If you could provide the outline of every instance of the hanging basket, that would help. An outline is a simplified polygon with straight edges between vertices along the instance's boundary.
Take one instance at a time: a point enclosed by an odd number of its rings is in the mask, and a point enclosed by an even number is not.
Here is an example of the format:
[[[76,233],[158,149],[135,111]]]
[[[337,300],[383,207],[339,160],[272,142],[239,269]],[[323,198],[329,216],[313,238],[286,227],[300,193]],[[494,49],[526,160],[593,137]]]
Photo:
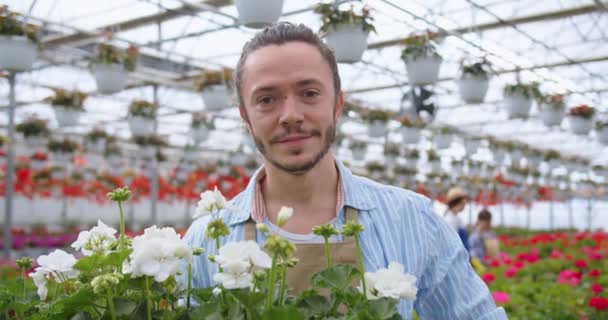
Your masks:
[[[433,142],[437,149],[446,149],[450,147],[452,142],[452,138],[450,135],[446,134],[438,134],[433,137]]]
[[[558,110],[551,108],[551,106],[544,104],[543,104],[541,108],[541,117],[543,122],[545,126],[549,127],[556,126],[560,126],[564,117],[564,113],[563,110]]]
[[[82,111],[75,110],[68,107],[56,106],[54,107],[55,117],[57,122],[60,127],[69,127],[77,125]]]
[[[415,144],[419,143],[421,135],[420,133],[420,129],[411,127],[402,127],[400,130],[402,137],[403,142],[407,144]]]
[[[593,126],[593,122],[592,119],[587,119],[577,116],[569,116],[568,118],[571,131],[575,134],[580,135],[588,135],[591,130]]]
[[[368,124],[368,135],[373,138],[378,138],[383,137],[386,135],[387,131],[387,123],[383,121],[375,120]]]
[[[93,141],[89,141],[85,143],[85,147],[87,151],[92,153],[99,154],[103,154],[105,151],[107,142],[105,138],[98,138],[97,140]]]
[[[442,62],[442,58],[435,56],[428,57],[418,57],[414,59],[409,57],[405,59],[406,68],[410,85],[422,85],[435,83],[438,80],[440,68]]]
[[[361,60],[363,54],[367,47],[367,42],[368,32],[363,31],[361,24],[342,24],[337,26],[332,26],[329,30],[326,36],[326,40],[329,47],[333,49],[337,62],[342,63],[353,63]]]
[[[130,116],[128,120],[128,124],[132,135],[136,136],[140,136],[153,134],[154,130],[154,121],[155,120],[139,116]]]
[[[475,154],[478,150],[481,144],[481,142],[477,140],[465,140],[464,145],[464,147],[466,154],[470,156],[471,155]]]
[[[600,144],[608,145],[608,127],[604,127],[600,130],[597,130],[596,133],[598,142],[602,143]]]
[[[476,76],[469,76],[458,80],[458,86],[461,98],[465,103],[472,104],[478,104],[483,102],[488,90],[489,86],[489,79],[484,77]]]
[[[98,92],[105,94],[110,93],[114,93],[122,90],[126,87],[128,75],[127,72],[122,65],[118,64],[95,64],[92,68],[93,75],[96,81]]]
[[[190,133],[192,138],[196,144],[198,144],[204,141],[208,138],[210,132],[208,128],[204,126],[199,126],[201,127],[192,127]]]
[[[509,118],[528,118],[533,101],[532,98],[528,98],[518,92],[513,93],[505,93],[504,97],[505,103],[506,108]]]
[[[433,172],[437,172],[441,171],[442,167],[441,165],[441,161],[439,160],[435,160],[428,162],[430,163],[431,171]]]
[[[231,93],[228,87],[222,84],[208,86],[202,90],[203,101],[205,105],[205,109],[211,111],[217,111],[229,108],[231,105]]]
[[[10,36],[0,35],[0,69],[3,69],[13,71],[23,71],[30,70],[38,55],[36,44],[24,36]]]
[[[277,22],[282,13],[284,0],[259,0],[255,1],[247,0],[236,0],[236,6],[239,16],[240,22],[247,27],[259,29],[271,25],[276,22]]]

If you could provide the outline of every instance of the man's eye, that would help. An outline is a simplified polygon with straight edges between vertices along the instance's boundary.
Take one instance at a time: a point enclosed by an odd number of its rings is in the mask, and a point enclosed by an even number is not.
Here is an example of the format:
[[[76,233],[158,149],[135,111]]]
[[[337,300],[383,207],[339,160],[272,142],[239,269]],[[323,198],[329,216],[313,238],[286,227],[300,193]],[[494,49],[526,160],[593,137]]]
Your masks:
[[[273,102],[273,98],[268,96],[264,96],[266,97],[262,97],[258,99],[258,104],[269,104]]]
[[[316,91],[310,90],[308,90],[304,92],[304,96],[308,98],[319,96],[319,93]]]

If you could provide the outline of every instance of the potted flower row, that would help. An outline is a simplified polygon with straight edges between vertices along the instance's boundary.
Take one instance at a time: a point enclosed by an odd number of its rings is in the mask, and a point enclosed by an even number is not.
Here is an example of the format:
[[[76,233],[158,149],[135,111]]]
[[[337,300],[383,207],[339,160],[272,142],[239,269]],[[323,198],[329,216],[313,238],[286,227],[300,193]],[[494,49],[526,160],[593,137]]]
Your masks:
[[[46,138],[51,131],[48,129],[46,121],[38,118],[32,117],[33,118],[28,118],[22,122],[16,125],[16,131],[22,134],[24,138],[25,145],[30,149],[35,149],[43,146],[44,144],[45,136]]]
[[[442,58],[438,51],[437,41],[440,37],[439,33],[428,31],[422,34],[412,34],[401,42],[405,46],[401,54],[401,58],[405,63],[410,85],[422,85],[435,83],[438,79],[440,67],[442,62]]]
[[[519,83],[505,86],[504,90],[503,90],[506,108],[509,118],[513,119],[517,118],[528,119],[532,105],[535,100],[539,101],[542,97],[539,88],[539,84],[534,82],[529,84]]]
[[[439,155],[435,150],[431,149],[427,151],[427,161],[430,165],[432,171],[439,171],[441,168],[441,159]]]
[[[368,8],[363,8],[360,13],[356,13],[353,6],[346,10],[341,10],[335,5],[330,2],[325,4],[320,4],[316,7],[315,12],[321,15],[321,31],[326,34],[326,40],[329,47],[333,49],[337,62],[342,63],[353,63],[361,60],[363,53],[367,48],[367,37],[370,32],[375,32],[375,28],[372,23],[373,19],[370,15]]]
[[[158,107],[158,104],[154,103],[144,100],[133,100],[129,106],[128,113],[128,122],[131,133],[135,136],[146,136],[152,134],[154,131],[155,120]]]
[[[391,117],[392,117],[392,113],[387,111],[374,109],[375,110],[366,110],[362,115],[363,119],[369,123],[368,128],[368,132],[369,136],[375,138],[384,137],[387,132],[387,124]]]
[[[24,23],[21,15],[17,13],[9,11],[8,5],[0,5],[0,69],[18,72],[29,70],[32,66],[38,55],[38,47],[39,39],[38,34],[39,28],[31,24]]]
[[[139,54],[139,50],[136,46],[131,46],[124,51],[112,45],[103,43],[98,45],[96,55],[92,61],[91,68],[96,81],[97,86],[99,93],[113,93],[123,90],[127,85],[128,72],[133,72],[136,68],[137,59]]]
[[[231,103],[233,72],[229,69],[225,68],[220,71],[206,71],[194,80],[194,86],[196,90],[201,92],[203,100],[206,110],[213,111],[218,111],[230,107]]]
[[[424,124],[419,118],[404,116],[400,120],[401,128],[400,130],[402,137],[403,142],[407,144],[416,144],[420,141],[421,133],[421,129],[424,128]]]
[[[149,159],[155,156],[157,157],[157,160],[161,161],[164,156],[160,151],[160,147],[166,146],[168,145],[167,141],[162,136],[150,134],[151,135],[134,135],[131,140],[142,149],[142,157]]]
[[[490,63],[487,59],[483,58],[478,61],[470,62],[463,61],[460,66],[461,74],[458,84],[460,95],[464,102],[470,104],[477,104],[483,102],[487,93],[489,86],[491,67]]]
[[[196,145],[200,143],[207,139],[211,130],[215,129],[213,117],[204,113],[198,112],[192,113],[191,126],[191,135]]]
[[[401,154],[401,147],[399,144],[387,142],[384,146],[383,154],[387,163],[391,164],[395,163]]]
[[[78,90],[72,91],[61,89],[53,89],[54,95],[46,98],[45,101],[51,104],[53,108],[57,122],[60,127],[68,127],[77,125],[80,117],[84,111],[84,102],[87,98],[87,94],[79,91]]]
[[[51,156],[52,160],[59,164],[63,164],[69,162],[73,154],[79,147],[77,143],[66,138],[62,140],[58,140],[52,139],[48,141],[47,147]]]

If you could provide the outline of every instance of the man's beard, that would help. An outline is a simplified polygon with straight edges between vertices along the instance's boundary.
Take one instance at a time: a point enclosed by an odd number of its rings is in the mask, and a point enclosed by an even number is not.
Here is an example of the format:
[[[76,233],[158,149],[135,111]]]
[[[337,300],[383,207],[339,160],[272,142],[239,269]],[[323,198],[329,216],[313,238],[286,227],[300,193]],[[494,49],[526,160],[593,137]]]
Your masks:
[[[257,138],[253,132],[251,131],[256,146],[265,158],[267,160],[279,169],[293,175],[302,175],[306,173],[316,166],[325,156],[329,151],[334,141],[336,132],[336,126],[334,122],[325,130],[325,135],[324,144],[321,150],[309,161],[303,164],[293,165],[289,165],[281,163],[276,159],[275,159],[270,156],[261,140]],[[320,135],[320,131],[311,131],[312,136]],[[301,152],[299,149],[297,153]]]

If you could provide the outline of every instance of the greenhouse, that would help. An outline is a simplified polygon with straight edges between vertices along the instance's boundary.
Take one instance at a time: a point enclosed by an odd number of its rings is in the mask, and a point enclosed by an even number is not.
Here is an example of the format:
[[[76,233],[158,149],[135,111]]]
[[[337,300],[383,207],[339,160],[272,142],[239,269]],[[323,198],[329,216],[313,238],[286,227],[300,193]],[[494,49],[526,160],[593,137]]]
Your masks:
[[[608,197],[608,2],[600,0],[428,0],[203,0],[9,0],[0,2],[0,194],[1,202],[0,319],[507,319],[608,319]]]

